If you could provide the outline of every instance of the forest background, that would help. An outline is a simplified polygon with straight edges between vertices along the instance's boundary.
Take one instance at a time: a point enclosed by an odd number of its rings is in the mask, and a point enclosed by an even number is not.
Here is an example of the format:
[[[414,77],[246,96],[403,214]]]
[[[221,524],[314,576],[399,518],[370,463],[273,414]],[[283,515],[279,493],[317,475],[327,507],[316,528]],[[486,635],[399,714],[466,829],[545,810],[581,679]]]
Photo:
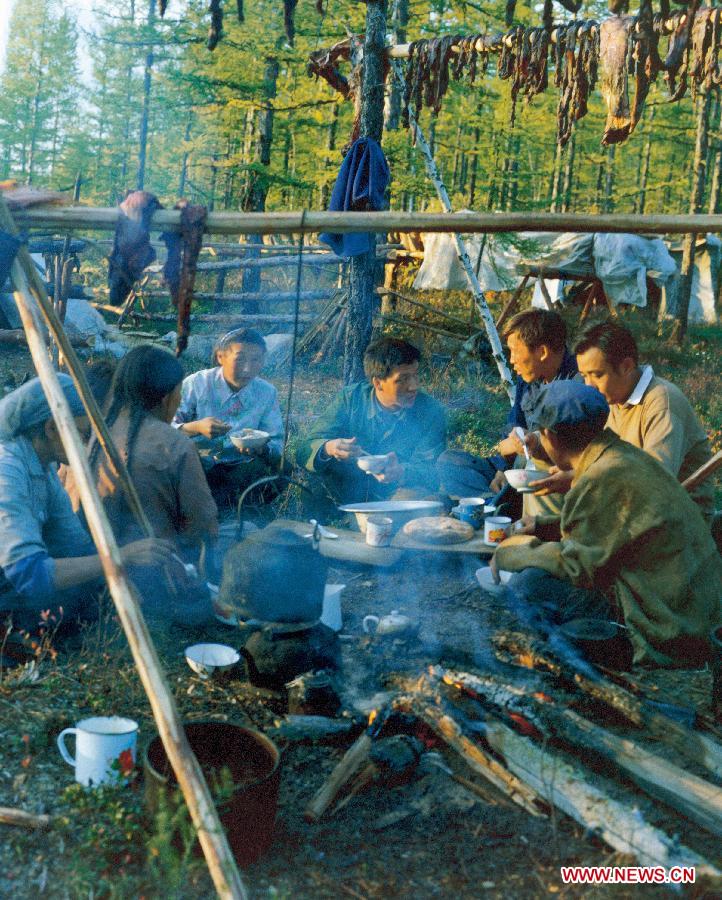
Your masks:
[[[325,209],[351,128],[353,109],[326,85],[307,76],[308,54],[364,29],[365,3],[330,0],[320,16],[311,0],[302,0],[296,10],[296,37],[292,47],[284,32],[282,3],[265,0],[245,0],[245,23],[238,23],[235,4],[225,0],[224,38],[212,53],[206,47],[209,20],[206,0],[170,0],[165,18],[160,19],[156,0],[97,0],[79,23],[75,8],[58,0],[21,0],[11,10],[4,72],[0,76],[0,176],[70,190],[80,172],[83,202],[114,206],[129,188],[144,187],[170,203],[182,194],[213,209]],[[453,81],[437,119],[425,110],[421,119],[456,208],[604,212],[688,212],[693,173],[695,113],[690,96],[670,104],[661,77],[649,97],[642,122],[627,144],[604,149],[600,143],[606,111],[598,90],[593,93],[588,115],[578,123],[571,142],[561,151],[556,142],[556,90],[552,85],[529,105],[519,102],[515,127],[510,126],[510,84],[497,79],[493,56],[488,74],[473,85]],[[444,34],[504,30],[504,0],[481,4],[460,0],[392,0],[388,9],[389,42]],[[435,209],[434,189],[425,176],[423,162],[404,128],[385,131],[383,145],[392,169],[391,209]],[[720,105],[718,95],[712,101],[704,210],[719,212]],[[518,2],[515,22],[540,25],[542,6]],[[606,3],[586,2],[579,16],[600,19],[608,15]],[[568,21],[572,16],[555,3],[555,21]],[[398,20],[408,14],[406,33]]]

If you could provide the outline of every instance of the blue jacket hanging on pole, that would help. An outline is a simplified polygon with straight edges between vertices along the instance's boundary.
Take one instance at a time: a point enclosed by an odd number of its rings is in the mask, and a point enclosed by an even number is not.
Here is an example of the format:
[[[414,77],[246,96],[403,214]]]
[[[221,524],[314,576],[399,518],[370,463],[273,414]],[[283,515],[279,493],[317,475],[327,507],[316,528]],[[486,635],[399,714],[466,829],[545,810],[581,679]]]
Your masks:
[[[385,201],[385,193],[390,180],[390,170],[383,152],[379,144],[371,138],[360,138],[351,145],[343,161],[334,186],[329,206],[329,211],[376,211],[383,208]],[[321,233],[319,239],[330,246],[337,255],[347,257],[359,255],[369,251],[373,245],[373,235],[369,233],[351,233],[339,234]]]

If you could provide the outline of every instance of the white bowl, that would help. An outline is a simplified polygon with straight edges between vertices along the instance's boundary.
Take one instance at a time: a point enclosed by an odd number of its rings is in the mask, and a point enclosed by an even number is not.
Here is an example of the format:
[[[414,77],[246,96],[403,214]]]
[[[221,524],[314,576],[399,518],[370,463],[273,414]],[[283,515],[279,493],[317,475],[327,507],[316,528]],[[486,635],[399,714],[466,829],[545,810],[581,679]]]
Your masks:
[[[354,513],[360,531],[365,534],[368,516],[377,514],[392,518],[393,533],[397,531],[405,524],[413,519],[428,516],[439,516],[443,514],[443,504],[439,501],[415,500],[389,500],[350,504],[338,507],[340,511]]]
[[[229,435],[231,441],[237,449],[241,450],[252,449],[259,449],[267,444],[270,439],[271,435],[264,431],[247,428]]]
[[[478,569],[475,574],[478,582],[481,588],[488,593],[498,594],[503,592],[513,573],[505,570],[499,570],[500,583],[496,584],[493,579],[489,566],[485,566]]]
[[[357,459],[357,466],[363,471],[370,474],[379,474],[384,471],[388,463],[388,454],[383,455],[366,455]]]
[[[208,678],[215,673],[222,673],[230,670],[240,661],[240,654],[230,646],[212,643],[201,643],[185,648],[185,654],[186,660],[191,669],[203,678]]]
[[[509,469],[504,472],[506,479],[511,486],[517,490],[523,490],[528,489],[529,482],[532,482],[544,477],[542,473],[536,470],[526,469]]]

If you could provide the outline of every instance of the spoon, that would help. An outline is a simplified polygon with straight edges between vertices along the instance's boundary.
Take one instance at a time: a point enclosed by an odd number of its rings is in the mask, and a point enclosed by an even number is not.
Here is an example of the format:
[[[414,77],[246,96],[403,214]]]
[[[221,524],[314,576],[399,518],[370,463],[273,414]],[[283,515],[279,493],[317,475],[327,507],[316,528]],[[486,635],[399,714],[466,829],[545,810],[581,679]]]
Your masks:
[[[522,443],[523,450],[527,463],[526,468],[531,469],[536,469],[536,467],[532,460],[528,449],[524,441],[525,435],[524,430],[520,426],[516,426],[514,430],[517,435]]]

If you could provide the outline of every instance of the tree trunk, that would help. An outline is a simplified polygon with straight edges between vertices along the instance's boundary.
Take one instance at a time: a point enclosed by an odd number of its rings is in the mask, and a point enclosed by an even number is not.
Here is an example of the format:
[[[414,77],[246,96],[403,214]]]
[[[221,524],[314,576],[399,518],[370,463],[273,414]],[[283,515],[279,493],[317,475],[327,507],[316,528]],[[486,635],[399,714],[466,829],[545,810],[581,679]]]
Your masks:
[[[616,146],[613,145],[607,148],[607,152],[605,168],[603,210],[606,214],[614,210],[614,173],[616,150]]]
[[[188,169],[189,152],[187,146],[191,136],[192,120],[192,114],[190,114],[186,124],[184,139],[184,151],[182,157],[181,168],[178,191],[178,196],[183,197],[186,189],[186,185]]]
[[[264,212],[268,188],[268,168],[270,164],[273,135],[273,122],[274,118],[273,101],[277,94],[277,81],[280,69],[278,60],[274,57],[267,57],[265,62],[264,77],[262,90],[263,98],[263,105],[258,111],[255,117],[255,141],[254,164],[262,169],[251,170],[247,192],[242,205],[243,211]],[[261,276],[260,269],[244,270],[242,281],[242,292],[255,293],[260,290]],[[263,244],[263,235],[250,235],[248,242],[252,244]],[[241,312],[246,313],[253,311],[244,303]],[[248,256],[260,255],[256,253]]]
[[[710,214],[715,214],[719,212],[720,208],[720,201],[722,194],[722,115],[716,120],[715,132],[715,136],[710,163],[712,167],[712,183],[710,189],[709,203],[708,210]],[[717,105],[719,108],[720,102],[720,90],[718,86],[716,90],[717,94]]]
[[[392,33],[392,41],[393,45],[405,44],[407,39],[407,27],[409,19],[409,0],[395,0],[391,15]],[[401,114],[402,102],[401,87],[397,84],[395,79],[391,79],[392,83],[386,100],[384,128],[388,131],[398,130]]]
[[[549,212],[555,212],[556,210],[559,193],[559,188],[561,168],[561,163],[562,149],[558,141],[555,144],[555,150],[554,161],[552,167],[548,194]]]
[[[697,98],[697,121],[695,151],[693,165],[693,181],[689,209],[690,213],[699,213],[703,207],[706,177],[706,167],[710,105],[710,92],[706,91]],[[681,347],[686,336],[694,266],[696,243],[696,235],[688,234],[684,239],[680,281],[677,299],[676,319],[670,340]]]
[[[252,171],[247,193],[242,206],[244,211],[264,211],[268,187],[268,178],[267,169],[270,164],[273,135],[274,112],[272,103],[277,93],[277,81],[280,69],[278,61],[275,57],[267,57],[265,66],[262,92],[263,96],[263,107],[257,111],[255,119],[256,142],[253,162],[264,169]]]
[[[363,356],[372,334],[372,319],[377,271],[374,235],[369,252],[351,258],[349,269],[349,294],[344,359],[344,383],[349,384],[364,379]],[[385,0],[367,0],[361,100],[360,135],[381,142],[383,127],[386,12]]]
[[[572,190],[575,154],[576,138],[574,132],[568,145],[567,158],[564,170],[564,177],[561,195],[562,200],[561,207],[561,212],[568,212],[571,205]]]
[[[36,159],[39,127],[39,115],[41,94],[44,78],[43,65],[44,61],[47,17],[48,13],[46,5],[41,31],[38,52],[38,61],[32,106],[31,122],[30,145],[28,153],[28,165],[27,180],[28,184],[32,184]]]
[[[639,176],[639,193],[635,211],[640,214],[644,214],[646,206],[646,194],[650,165],[653,124],[656,106],[648,106],[647,119],[646,138],[642,155]]]
[[[332,108],[332,118],[328,127],[327,142],[327,148],[328,152],[325,165],[327,171],[336,167],[333,165],[334,159],[333,155],[336,148],[336,143],[338,124],[338,104],[334,104]],[[321,208],[325,210],[328,206],[331,192],[330,180],[325,179],[321,187]]]
[[[143,190],[145,183],[150,102],[151,102],[151,93],[152,71],[154,63],[154,46],[151,42],[145,60],[143,90],[143,104],[140,123],[139,144],[139,155],[136,185],[137,190]],[[149,0],[147,20],[149,36],[155,20],[156,0]]]

